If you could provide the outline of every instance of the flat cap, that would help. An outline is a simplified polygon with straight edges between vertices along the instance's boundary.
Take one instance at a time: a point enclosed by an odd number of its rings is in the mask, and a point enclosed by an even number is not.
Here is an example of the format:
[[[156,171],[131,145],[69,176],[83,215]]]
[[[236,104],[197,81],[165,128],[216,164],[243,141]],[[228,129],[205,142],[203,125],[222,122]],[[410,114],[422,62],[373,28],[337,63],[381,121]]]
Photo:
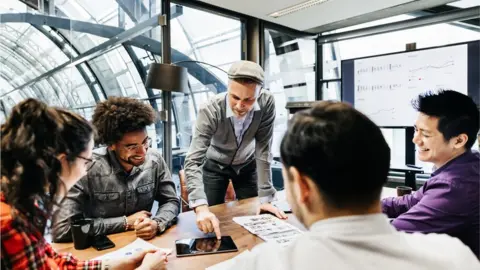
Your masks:
[[[250,79],[262,85],[263,85],[264,81],[264,72],[261,66],[254,62],[241,60],[243,61],[234,62],[228,71],[228,75],[229,79]]]

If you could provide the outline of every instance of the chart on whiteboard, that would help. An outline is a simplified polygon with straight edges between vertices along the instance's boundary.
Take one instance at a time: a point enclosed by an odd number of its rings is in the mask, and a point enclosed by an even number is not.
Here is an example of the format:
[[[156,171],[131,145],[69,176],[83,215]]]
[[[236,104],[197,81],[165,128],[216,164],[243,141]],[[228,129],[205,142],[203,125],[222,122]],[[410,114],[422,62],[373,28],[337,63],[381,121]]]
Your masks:
[[[467,94],[468,82],[468,75],[467,44],[421,51],[356,60],[354,65],[355,87],[354,103],[356,108],[371,118],[379,126],[412,126],[417,114],[410,104],[419,94],[428,91],[436,91],[440,89],[452,89]]]

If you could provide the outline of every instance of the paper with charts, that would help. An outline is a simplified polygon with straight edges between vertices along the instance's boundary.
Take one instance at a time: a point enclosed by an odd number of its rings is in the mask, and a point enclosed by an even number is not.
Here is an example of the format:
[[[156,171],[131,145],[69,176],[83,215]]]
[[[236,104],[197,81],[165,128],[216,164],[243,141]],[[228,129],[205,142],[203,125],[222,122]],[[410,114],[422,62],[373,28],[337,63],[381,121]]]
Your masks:
[[[113,259],[123,258],[126,256],[128,256],[140,251],[148,249],[154,249],[161,250],[168,254],[169,254],[173,251],[171,249],[161,248],[159,248],[152,244],[142,239],[138,238],[133,242],[124,247],[112,252],[103,255],[96,258],[95,257],[96,260]]]
[[[282,246],[287,246],[300,235],[303,233],[301,230],[290,224],[280,219],[269,214],[265,214],[261,215],[251,216],[234,217],[232,220],[242,226],[250,232],[257,235],[265,241],[268,242],[273,242],[278,244]]]

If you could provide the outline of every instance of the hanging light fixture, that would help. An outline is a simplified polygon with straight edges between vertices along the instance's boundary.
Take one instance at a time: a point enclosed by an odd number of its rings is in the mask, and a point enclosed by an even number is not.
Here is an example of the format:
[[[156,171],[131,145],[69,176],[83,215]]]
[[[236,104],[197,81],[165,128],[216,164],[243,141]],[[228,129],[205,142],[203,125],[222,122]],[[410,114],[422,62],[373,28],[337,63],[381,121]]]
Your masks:
[[[145,87],[148,88],[158,89],[164,91],[189,93],[188,82],[188,75],[187,68],[170,64],[152,63],[149,68],[147,78],[145,83]]]

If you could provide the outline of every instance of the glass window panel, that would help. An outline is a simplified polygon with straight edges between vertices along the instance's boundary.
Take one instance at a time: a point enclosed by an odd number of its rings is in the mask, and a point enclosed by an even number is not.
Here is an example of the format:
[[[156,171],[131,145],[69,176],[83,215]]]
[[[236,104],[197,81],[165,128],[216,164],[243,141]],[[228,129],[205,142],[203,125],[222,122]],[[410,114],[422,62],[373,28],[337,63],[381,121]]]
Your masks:
[[[203,60],[211,64],[216,65],[220,65],[237,61],[240,57],[241,47],[240,36],[234,38],[220,43],[212,44],[202,48],[198,50]]]
[[[23,3],[17,0],[3,0],[1,1],[0,2],[0,12],[3,13],[16,12],[20,12],[24,13],[28,11],[27,6]]]
[[[84,83],[77,85],[77,86],[74,90],[75,93],[79,100],[77,101],[76,105],[79,106],[79,105],[84,106],[95,104],[95,101],[91,92],[91,89]]]
[[[323,100],[341,100],[341,82],[326,82],[322,83],[322,94]]]
[[[111,51],[104,55],[106,56],[108,60],[111,68],[114,73],[116,73],[122,71],[126,69],[126,65],[124,59],[122,59],[118,51],[120,49],[116,49],[116,50]]]
[[[0,111],[0,124],[2,124],[6,122],[6,117],[4,112],[2,111]]]
[[[192,47],[185,32],[185,29],[181,23],[179,19],[173,19],[171,25],[171,43],[175,45],[175,49],[185,54],[191,53]]]
[[[294,38],[282,33],[266,29],[265,34],[268,44],[265,44],[266,49],[265,53],[266,57],[265,66],[265,87],[269,89],[274,95],[276,108],[276,117],[274,125],[274,130],[272,148],[272,152],[275,157],[280,155],[279,150],[281,140],[287,127],[288,117],[288,112],[286,108],[286,103],[290,101],[302,101],[315,100],[315,74],[314,70],[316,55],[316,44],[314,40],[298,39]],[[292,41],[291,45],[283,45],[287,41]]]
[[[172,32],[172,49],[179,51],[192,59],[208,63],[225,70],[228,70],[232,63],[241,59],[241,44],[240,39],[241,21],[221,16],[207,12],[186,7],[183,7],[183,14],[175,19],[171,22]],[[191,88],[194,93],[193,96],[185,97],[176,97],[175,106],[178,114],[177,125],[179,129],[173,140],[178,141],[181,148],[190,144],[192,128],[194,126],[196,113],[194,110],[202,106],[212,96],[218,91],[211,85],[204,85],[204,78],[196,78],[191,75],[196,72],[190,69],[189,80]],[[210,75],[216,77],[227,85],[228,79],[225,73],[213,67],[207,65],[199,64],[199,67],[208,71]],[[154,89],[155,94],[160,94],[160,91]],[[149,58],[147,62],[151,62]]]
[[[230,30],[235,28],[239,28],[240,22],[236,20],[207,12],[187,7],[183,7],[183,15],[179,17],[179,18],[191,40],[194,42],[198,40],[205,39],[213,36]]]
[[[9,81],[10,80],[5,80],[4,76],[0,76],[0,93],[2,94],[7,92],[14,88]],[[5,73],[4,66],[2,66],[4,65],[0,66],[0,73]]]
[[[104,17],[112,12],[117,10],[118,6],[118,4],[113,0],[100,0],[102,1],[94,0],[72,0],[78,2],[80,6],[84,8],[89,14],[89,15],[97,20],[104,18]]]
[[[462,0],[460,1],[456,1],[447,5],[452,6],[453,6],[461,8],[467,8],[471,7],[478,6],[479,3],[478,0]]]

